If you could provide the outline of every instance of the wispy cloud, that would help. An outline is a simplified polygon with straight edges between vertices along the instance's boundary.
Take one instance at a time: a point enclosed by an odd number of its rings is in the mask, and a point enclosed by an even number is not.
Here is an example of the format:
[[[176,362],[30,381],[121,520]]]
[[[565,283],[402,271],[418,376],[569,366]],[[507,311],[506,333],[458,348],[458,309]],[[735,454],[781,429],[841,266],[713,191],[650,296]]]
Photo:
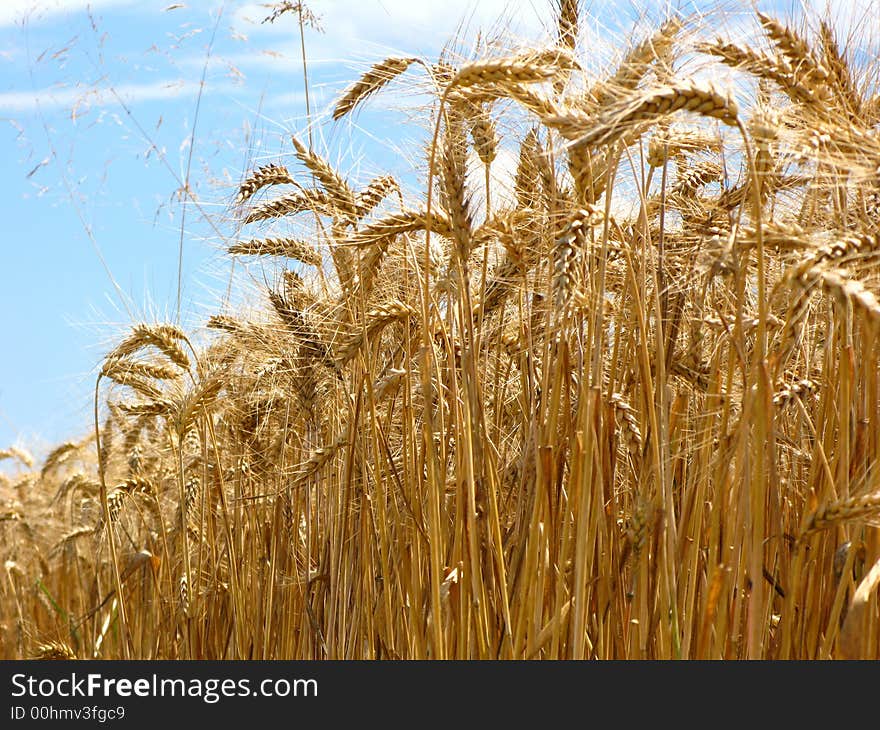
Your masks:
[[[309,50],[319,58],[350,58],[353,47],[369,51],[372,45],[375,53],[390,52],[418,52],[435,53],[447,39],[461,29],[470,38],[479,27],[485,32],[498,27],[508,27],[512,33],[535,37],[552,24],[552,14],[540,12],[541,3],[526,3],[503,0],[450,0],[441,4],[402,0],[365,0],[356,3],[340,2],[314,4],[325,33],[319,34],[309,31]],[[282,18],[271,24],[261,22],[267,17],[267,9],[261,2],[242,3],[233,13],[233,27],[242,34],[276,36],[287,41],[296,15],[289,19]]]
[[[48,87],[29,92],[17,91],[0,93],[0,111],[12,113],[28,113],[40,109],[45,111],[61,109],[78,110],[82,113],[89,108],[111,106],[118,103],[117,96],[125,102],[132,104],[142,102],[192,96],[198,93],[199,83],[169,80],[143,84],[123,84],[111,87]]]
[[[9,26],[26,20],[30,23],[44,22],[68,14],[85,12],[89,8],[96,10],[107,7],[131,5],[135,4],[135,0],[1,0],[0,5],[0,28]]]

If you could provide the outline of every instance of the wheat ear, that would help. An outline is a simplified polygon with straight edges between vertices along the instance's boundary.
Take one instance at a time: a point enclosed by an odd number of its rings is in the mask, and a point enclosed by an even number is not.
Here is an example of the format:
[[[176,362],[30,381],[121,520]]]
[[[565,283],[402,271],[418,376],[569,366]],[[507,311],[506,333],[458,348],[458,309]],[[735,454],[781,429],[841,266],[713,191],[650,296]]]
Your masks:
[[[338,120],[351,112],[366,99],[380,90],[394,79],[402,74],[413,64],[418,62],[418,58],[406,57],[389,57],[380,62],[375,64],[344,92],[334,108],[332,116],[334,120]]]

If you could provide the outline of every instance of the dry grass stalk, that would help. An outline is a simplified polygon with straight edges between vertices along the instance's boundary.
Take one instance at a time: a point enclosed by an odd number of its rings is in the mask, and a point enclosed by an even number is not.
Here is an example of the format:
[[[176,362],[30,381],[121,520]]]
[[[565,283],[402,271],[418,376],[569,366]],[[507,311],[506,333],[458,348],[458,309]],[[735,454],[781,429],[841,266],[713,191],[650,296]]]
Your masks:
[[[867,614],[867,608],[880,582],[880,559],[871,568],[859,584],[855,591],[840,634],[840,647],[843,658],[853,660],[866,658],[862,639],[864,631],[864,625]]]

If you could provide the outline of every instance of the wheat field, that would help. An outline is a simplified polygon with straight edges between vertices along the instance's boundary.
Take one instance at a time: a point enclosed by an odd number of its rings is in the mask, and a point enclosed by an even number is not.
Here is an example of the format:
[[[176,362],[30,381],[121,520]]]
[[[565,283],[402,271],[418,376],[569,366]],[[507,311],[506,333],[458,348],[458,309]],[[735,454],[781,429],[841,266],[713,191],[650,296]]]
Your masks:
[[[291,154],[253,169],[235,192],[230,214],[241,234],[227,254],[247,261],[266,260],[266,286],[247,293],[248,308],[216,312],[199,334],[162,322],[135,322],[106,356],[95,379],[95,423],[37,463],[19,448],[0,452],[18,468],[0,477],[0,654],[3,658],[274,659],[815,659],[880,657],[880,534],[880,350],[880,99],[876,64],[819,15],[788,21],[759,13],[751,39],[714,38],[699,19],[673,15],[646,34],[634,31],[609,64],[598,66],[577,40],[585,18],[576,0],[552,0],[556,36],[546,46],[479,43],[467,53],[382,59],[349,86],[322,125],[341,125],[400,84],[416,86],[431,96],[415,187],[387,174],[359,181],[330,163],[334,154],[297,133]],[[507,188],[493,183],[502,153],[516,164]]]

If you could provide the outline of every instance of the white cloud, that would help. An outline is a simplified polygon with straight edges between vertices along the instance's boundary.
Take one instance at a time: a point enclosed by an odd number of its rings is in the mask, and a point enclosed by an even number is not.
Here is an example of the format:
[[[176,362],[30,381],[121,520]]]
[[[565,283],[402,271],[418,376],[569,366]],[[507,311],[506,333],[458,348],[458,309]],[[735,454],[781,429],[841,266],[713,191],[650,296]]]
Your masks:
[[[194,95],[198,92],[199,84],[194,82],[172,81],[162,81],[146,84],[122,84],[114,87],[82,88],[70,87],[44,88],[29,92],[19,91],[0,93],[0,110],[13,113],[26,113],[41,109],[45,111],[52,109],[78,109],[81,113],[92,107],[112,106],[118,103],[113,91],[126,103],[133,103]]]
[[[500,28],[508,28],[511,34],[534,37],[555,22],[546,0],[536,0],[528,3],[505,0],[447,0],[443,3],[422,2],[418,0],[362,0],[356,2],[312,3],[325,32],[321,34],[308,30],[307,42],[310,53],[316,53],[318,58],[351,58],[353,48],[364,49],[376,55],[387,53],[417,53],[421,51],[432,54],[460,29],[464,29],[468,38],[472,39],[479,28],[485,33]],[[233,11],[233,27],[246,35],[267,34],[289,41],[292,29],[296,27],[296,15],[282,17],[273,24],[262,23],[268,11],[261,3],[244,3]]]
[[[93,11],[106,7],[129,5],[133,4],[135,0],[0,0],[0,27],[6,27],[24,21],[31,23],[43,22],[58,16],[73,13],[84,13],[89,6]]]

